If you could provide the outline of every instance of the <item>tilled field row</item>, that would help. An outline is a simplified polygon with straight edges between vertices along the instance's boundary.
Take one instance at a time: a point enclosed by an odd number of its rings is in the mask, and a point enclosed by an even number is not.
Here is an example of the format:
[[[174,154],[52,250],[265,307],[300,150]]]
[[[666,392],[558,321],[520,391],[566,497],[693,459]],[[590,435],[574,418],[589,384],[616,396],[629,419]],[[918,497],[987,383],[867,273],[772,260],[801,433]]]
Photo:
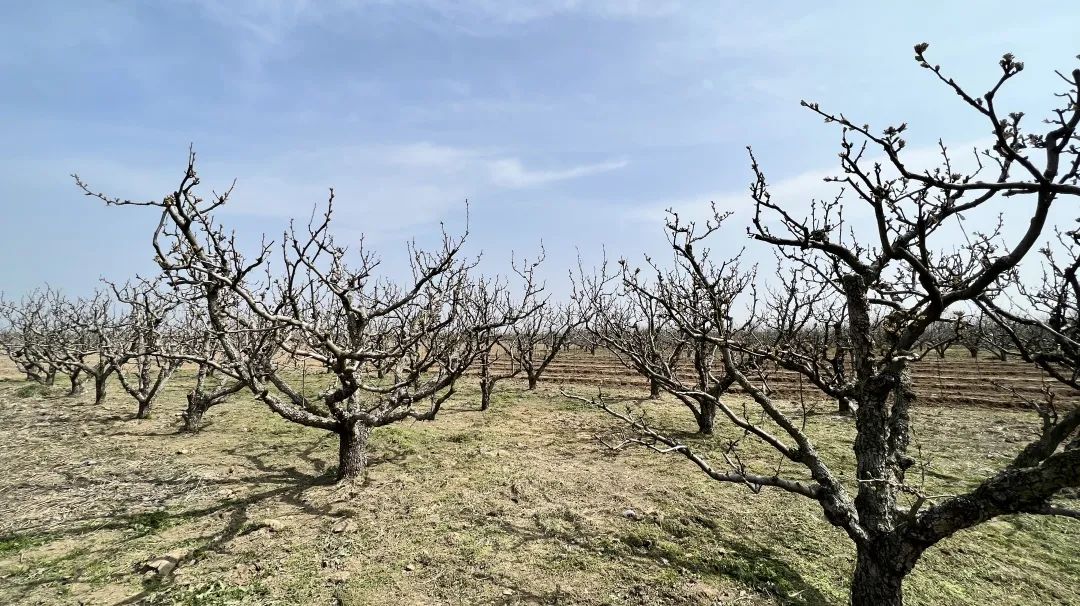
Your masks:
[[[1045,376],[1037,369],[1026,364],[1011,362],[971,360],[943,362],[939,361],[915,363],[912,373],[919,399],[922,403],[974,405],[1001,407],[1025,407],[1029,405],[1026,400],[1043,401],[1046,389],[1053,393],[1057,403],[1071,406],[1080,405],[1080,396]],[[541,378],[542,383],[604,385],[647,389],[647,381],[609,356],[592,356],[577,354],[554,360]],[[774,370],[769,374],[768,386],[772,396],[788,399],[813,398],[817,396],[815,388],[798,373],[782,370]],[[505,372],[510,368],[504,360],[495,363],[495,372]],[[741,392],[736,386],[733,392]]]

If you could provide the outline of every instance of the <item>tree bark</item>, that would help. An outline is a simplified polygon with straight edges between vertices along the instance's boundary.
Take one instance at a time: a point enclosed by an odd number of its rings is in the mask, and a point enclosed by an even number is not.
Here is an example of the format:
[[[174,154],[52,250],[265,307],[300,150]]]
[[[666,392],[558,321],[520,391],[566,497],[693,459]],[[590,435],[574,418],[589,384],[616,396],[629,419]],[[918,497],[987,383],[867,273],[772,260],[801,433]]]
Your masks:
[[[137,410],[136,419],[149,419],[150,417],[152,402],[150,399],[145,401],[139,401]]]
[[[650,378],[650,399],[658,399],[660,396],[660,391],[661,391],[659,382],[655,378]]]
[[[203,416],[206,411],[209,407],[209,403],[207,399],[199,394],[192,392],[187,395],[188,404],[185,410],[182,414],[182,418],[184,422],[183,430],[187,432],[196,432],[200,429]]]
[[[76,396],[84,392],[84,380],[81,376],[81,370],[75,370],[69,377],[70,386],[68,396]]]
[[[99,375],[94,378],[95,388],[95,397],[94,404],[102,404],[106,397],[107,375]]]
[[[903,606],[902,584],[905,573],[894,563],[890,562],[891,550],[880,550],[873,546],[859,548],[850,593],[851,606]]]
[[[852,413],[851,404],[849,398],[843,397],[838,399],[838,413],[848,415]]]
[[[480,384],[481,390],[481,402],[480,411],[486,411],[490,406],[491,396],[495,382],[487,378],[481,380]]]
[[[370,428],[358,422],[345,422],[338,432],[339,438],[339,460],[336,478],[337,482],[354,480],[362,477],[365,471],[367,460],[366,450],[371,431]]]
[[[538,376],[531,373],[527,374],[528,386],[529,391],[535,390],[538,382]]]
[[[695,411],[695,416],[698,426],[699,433],[705,435],[712,435],[716,412],[716,404],[708,400],[700,402],[700,410]]]

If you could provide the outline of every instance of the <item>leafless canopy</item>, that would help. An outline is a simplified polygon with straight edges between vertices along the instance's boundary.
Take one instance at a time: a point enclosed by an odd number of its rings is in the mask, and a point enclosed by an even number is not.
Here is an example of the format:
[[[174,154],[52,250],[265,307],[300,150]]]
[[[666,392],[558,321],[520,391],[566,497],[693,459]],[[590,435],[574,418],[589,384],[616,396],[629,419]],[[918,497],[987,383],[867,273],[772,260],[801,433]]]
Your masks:
[[[214,212],[227,203],[231,190],[204,199],[197,192],[199,183],[192,153],[178,188],[160,201],[138,202],[117,199],[94,193],[76,176],[85,192],[117,206],[149,206],[161,209],[161,217],[153,238],[156,260],[172,288],[191,293],[201,301],[221,356],[213,365],[222,366],[274,412],[290,421],[339,435],[338,479],[354,478],[364,471],[366,442],[371,429],[406,419],[431,420],[454,391],[454,384],[479,353],[482,333],[499,329],[519,317],[518,309],[504,308],[493,314],[483,301],[501,300],[501,285],[471,278],[475,261],[462,258],[463,239],[444,234],[439,248],[429,253],[410,245],[412,279],[401,285],[375,276],[380,261],[362,244],[354,252],[339,244],[330,232],[335,197],[300,230],[290,225],[278,246],[265,241],[251,260],[241,254],[234,238],[215,221]],[[332,374],[335,382],[316,394],[305,388],[308,364]],[[245,348],[234,336],[243,333],[261,334],[257,347]],[[299,375],[293,369],[297,363],[304,369]]]
[[[1003,114],[996,101],[997,92],[1020,73],[1024,65],[1008,54],[1000,60],[1001,75],[985,95],[974,97],[925,58],[926,44],[915,46],[917,62],[956,95],[993,130],[994,146],[975,155],[977,169],[961,172],[946,146],[940,145],[940,166],[925,171],[906,161],[905,123],[878,132],[805,101],[805,107],[841,129],[840,175],[830,178],[841,192],[833,199],[812,201],[807,214],[773,198],[765,175],[752,152],[754,214],[748,235],[771,248],[781,261],[781,280],[760,297],[739,287],[740,269],[711,259],[690,225],[668,224],[676,260],[672,278],[659,273],[650,287],[639,287],[636,270],[622,270],[623,288],[657,304],[683,334],[715,348],[726,372],[755,405],[753,409],[717,402],[723,417],[738,427],[742,436],[726,445],[721,463],[705,460],[693,448],[659,432],[636,413],[620,411],[602,396],[594,401],[635,428],[638,436],[626,442],[684,455],[715,480],[745,484],[752,488],[775,487],[816,500],[830,522],[846,531],[858,550],[851,602],[857,605],[902,604],[901,582],[927,548],[958,531],[1007,513],[1075,514],[1052,502],[1063,489],[1080,485],[1080,436],[1076,435],[1079,414],[1045,415],[1042,436],[976,488],[940,498],[925,494],[907,472],[916,462],[909,450],[912,434],[910,415],[916,396],[908,367],[942,341],[927,337],[937,326],[958,321],[947,313],[981,304],[998,318],[1023,321],[993,305],[993,295],[1041,240],[1051,207],[1062,197],[1073,199],[1080,193],[1079,105],[1080,69],[1060,75],[1067,86],[1044,134],[1025,134],[1020,113]],[[796,410],[770,394],[767,378],[770,366],[798,373],[825,396],[855,407],[855,484],[847,485],[818,453]],[[1074,344],[1075,309],[1060,310],[1063,293],[1075,305],[1075,265],[1065,264],[1037,300],[1044,303],[1047,319],[1029,320],[1045,330],[1038,349],[1015,338],[1014,346],[1067,382],[1078,361],[1067,353]],[[965,233],[956,224],[961,218],[983,213],[999,200],[1010,199],[1013,214],[1030,208],[1017,235],[999,227],[984,233]],[[771,469],[754,470],[738,455],[745,440],[762,442],[777,452],[781,462]],[[872,229],[855,230],[844,211],[864,207],[872,218]],[[709,236],[728,217],[715,210],[701,237]],[[677,397],[686,397],[689,387],[674,381],[661,386]],[[632,330],[633,318],[604,329],[611,334]],[[634,345],[624,348],[638,356],[645,348]],[[731,303],[740,298],[745,302],[737,312]],[[955,329],[939,338],[956,339]]]

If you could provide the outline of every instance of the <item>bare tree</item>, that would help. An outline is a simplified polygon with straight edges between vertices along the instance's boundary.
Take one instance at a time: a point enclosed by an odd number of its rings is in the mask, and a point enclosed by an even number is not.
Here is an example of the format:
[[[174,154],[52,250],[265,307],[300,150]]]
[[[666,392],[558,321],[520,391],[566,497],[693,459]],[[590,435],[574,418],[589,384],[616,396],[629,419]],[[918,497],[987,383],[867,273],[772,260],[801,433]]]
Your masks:
[[[336,383],[314,396],[304,391],[274,354],[276,347],[253,351],[238,348],[231,339],[219,338],[223,361],[260,401],[286,420],[333,433],[339,438],[337,480],[351,480],[364,474],[368,439],[373,429],[407,419],[432,420],[454,392],[454,384],[478,354],[477,332],[496,329],[513,318],[488,318],[476,304],[476,285],[469,276],[475,263],[461,258],[462,239],[444,235],[440,248],[430,253],[410,246],[412,279],[402,285],[374,276],[379,261],[361,245],[353,252],[338,244],[329,232],[334,198],[332,190],[324,213],[313,216],[304,233],[287,229],[278,248],[280,269],[274,274],[267,263],[275,247],[265,242],[252,260],[244,259],[233,240],[215,221],[213,212],[227,202],[230,191],[204,199],[195,192],[199,183],[192,154],[177,190],[160,201],[134,202],[95,194],[76,176],[84,191],[112,205],[140,205],[160,208],[161,218],[153,239],[158,264],[174,286],[194,288],[204,302],[213,333],[219,336],[242,331],[263,332],[291,359],[313,362],[334,376]],[[233,313],[227,298],[235,296],[243,313]]]
[[[920,344],[920,349],[929,349],[935,352],[939,359],[945,359],[948,349],[954,345],[960,340],[962,332],[965,328],[965,315],[961,313],[956,313],[951,320],[947,319],[934,323],[928,327]]]
[[[57,362],[61,357],[56,346],[64,339],[65,326],[61,319],[62,297],[59,292],[46,287],[26,294],[18,301],[8,301],[0,298],[0,315],[7,326],[2,342],[5,352],[27,380],[50,386],[55,382],[56,375],[64,370]],[[77,371],[70,375],[71,386],[70,394],[75,395],[81,391],[81,376]]]
[[[761,312],[755,322],[756,330],[743,331],[739,351],[764,361],[763,365],[757,368],[759,376],[764,381],[768,364],[795,373],[800,384],[805,381],[829,398],[837,402],[837,411],[842,414],[851,414],[851,397],[853,350],[848,334],[844,327],[847,322],[847,310],[842,297],[838,297],[830,281],[822,279],[819,273],[803,265],[785,266],[781,260],[775,285],[768,288]],[[880,332],[880,319],[871,319],[870,332]],[[771,391],[766,384],[766,393],[771,395]]]
[[[183,363],[194,364],[196,368],[195,383],[186,395],[186,408],[181,414],[183,424],[180,430],[188,432],[198,432],[203,426],[203,418],[210,408],[223,404],[233,395],[247,389],[242,373],[235,372],[222,353],[221,340],[228,339],[233,341],[232,348],[238,351],[256,352],[251,358],[266,358],[274,356],[263,353],[267,347],[276,347],[273,331],[244,330],[238,323],[223,333],[216,333],[205,312],[205,304],[187,288],[183,288],[178,295],[180,317],[175,338],[176,348],[167,354]],[[231,302],[234,307],[237,299],[226,295],[221,298],[227,306]],[[237,310],[223,315],[223,319],[241,316]]]
[[[517,363],[515,353],[516,341],[508,329],[542,311],[547,300],[539,298],[544,286],[538,284],[535,277],[535,271],[544,258],[542,251],[537,260],[531,263],[525,259],[520,267],[512,261],[512,267],[522,281],[521,302],[516,305],[511,302],[510,294],[500,282],[481,280],[475,294],[476,306],[489,328],[477,331],[477,348],[476,361],[479,371],[481,400],[480,411],[489,410],[493,391],[498,382],[515,377],[521,372],[522,366]]]
[[[929,496],[906,475],[916,461],[908,450],[912,437],[911,408],[917,397],[908,366],[928,353],[926,332],[950,311],[979,302],[1033,250],[1042,235],[1051,207],[1059,196],[1080,196],[1080,148],[1076,131],[1080,120],[1080,68],[1060,77],[1069,85],[1043,136],[1022,133],[1022,113],[1002,114],[995,100],[1000,89],[1024,68],[1011,54],[1000,59],[1001,75],[984,96],[974,97],[925,58],[926,44],[915,46],[917,61],[991,126],[996,142],[978,156],[980,169],[966,173],[957,169],[943,144],[939,168],[919,171],[908,164],[902,135],[907,125],[886,128],[882,135],[809,102],[803,105],[842,129],[841,174],[831,180],[843,186],[845,195],[871,212],[873,228],[856,230],[844,219],[844,198],[813,202],[806,218],[772,199],[764,174],[751,153],[754,180],[750,192],[756,206],[750,236],[770,246],[786,263],[817,275],[816,284],[797,281],[776,290],[798,298],[819,287],[826,301],[837,298],[842,302],[851,352],[850,376],[840,385],[817,385],[826,397],[845,396],[856,408],[855,483],[850,489],[820,456],[796,412],[786,412],[746,370],[745,356],[775,359],[785,354],[765,351],[728,324],[719,323],[704,337],[716,345],[726,367],[757,408],[757,414],[724,413],[743,431],[722,450],[722,466],[715,466],[688,446],[653,429],[642,417],[618,411],[600,396],[596,403],[633,426],[638,436],[627,442],[685,456],[715,480],[744,484],[755,490],[774,486],[817,502],[829,522],[845,531],[857,550],[850,599],[855,606],[902,604],[902,582],[926,550],[957,532],[1009,513],[1054,514],[1080,517],[1080,513],[1054,505],[1053,500],[1064,489],[1080,485],[1080,413],[1045,418],[1041,437],[1025,447],[1014,459],[973,488],[948,496]],[[999,198],[1012,198],[1012,212],[1030,208],[1015,237],[999,228],[957,239],[948,226],[961,214],[974,217]],[[676,249],[683,262],[676,266],[710,295],[714,266],[699,246]],[[741,440],[761,441],[777,452],[779,462],[771,470],[755,471],[738,455]],[[667,307],[693,309],[695,304],[673,293]],[[817,368],[791,366],[814,384]],[[873,147],[885,158],[875,163],[866,153]],[[987,165],[994,167],[989,179],[981,176]],[[694,330],[680,319],[682,330]]]
[[[498,345],[514,360],[526,377],[528,390],[535,390],[539,380],[550,364],[563,349],[574,332],[585,323],[585,318],[580,315],[580,308],[547,301],[540,301],[535,296],[524,303],[527,307],[536,308],[535,312],[511,326],[509,338],[499,340]]]
[[[172,354],[180,346],[173,312],[180,303],[159,293],[153,284],[141,283],[120,288],[111,285],[115,298],[129,309],[118,335],[109,340],[107,351],[102,354],[110,357],[116,369],[116,374],[123,389],[136,400],[138,406],[136,418],[141,419],[149,418],[154,401],[171,376],[183,364],[183,358]]]
[[[1034,286],[1025,285],[1017,272],[1009,272],[1000,278],[994,289],[990,289],[976,301],[988,322],[992,323],[998,330],[988,333],[994,347],[1034,365],[1061,384],[1080,393],[1080,280],[1077,275],[1080,270],[1080,231],[1057,232],[1057,246],[1048,245],[1040,250],[1043,261],[1043,279]],[[1076,420],[1080,424],[1080,411]]]
[[[54,343],[55,362],[72,380],[72,393],[81,393],[83,380],[92,380],[94,387],[94,404],[100,404],[105,400],[108,379],[131,355],[110,346],[120,334],[121,322],[117,316],[115,302],[109,292],[99,289],[91,296],[72,299],[61,299],[56,313],[64,328]]]
[[[576,299],[583,317],[589,318],[586,326],[595,340],[613,353],[624,366],[638,373],[650,382],[650,397],[656,398],[661,390],[673,395],[690,410],[701,434],[712,434],[717,411],[724,408],[721,398],[734,383],[733,376],[717,363],[715,341],[709,337],[719,323],[730,317],[733,302],[750,284],[753,274],[735,271],[736,261],[722,264],[702,279],[691,279],[679,251],[692,247],[718,228],[718,224],[708,224],[703,235],[695,233],[695,226],[681,223],[674,213],[666,226],[669,240],[676,253],[674,270],[666,270],[647,258],[653,280],[643,279],[639,269],[632,269],[621,260],[619,273],[609,275],[604,265],[597,276],[588,277],[582,271]],[[689,370],[682,368],[679,363],[685,351],[693,365]]]

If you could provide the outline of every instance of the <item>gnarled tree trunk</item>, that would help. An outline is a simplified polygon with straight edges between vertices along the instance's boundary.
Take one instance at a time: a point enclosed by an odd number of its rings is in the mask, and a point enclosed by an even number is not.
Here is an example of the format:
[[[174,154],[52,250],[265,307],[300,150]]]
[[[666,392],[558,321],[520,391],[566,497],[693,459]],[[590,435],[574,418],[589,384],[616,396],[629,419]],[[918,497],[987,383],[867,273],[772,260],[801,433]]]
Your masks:
[[[76,396],[84,392],[84,377],[81,376],[81,369],[77,369],[69,375],[69,380],[70,386],[68,394],[70,396]]]
[[[348,481],[361,478],[365,470],[367,461],[366,448],[372,429],[356,421],[344,422],[338,431],[339,441],[339,460],[336,478],[337,481]]]
[[[872,544],[870,546],[859,548],[850,592],[851,606],[903,606],[902,583],[906,572],[893,561],[891,550],[880,549]]]
[[[196,432],[201,428],[202,418],[210,406],[208,398],[198,392],[193,391],[188,393],[187,398],[188,405],[182,415],[183,423],[183,431],[190,432]]]
[[[152,400],[148,399],[144,401],[142,400],[138,401],[138,408],[136,416],[137,419],[149,419],[151,414]]]

